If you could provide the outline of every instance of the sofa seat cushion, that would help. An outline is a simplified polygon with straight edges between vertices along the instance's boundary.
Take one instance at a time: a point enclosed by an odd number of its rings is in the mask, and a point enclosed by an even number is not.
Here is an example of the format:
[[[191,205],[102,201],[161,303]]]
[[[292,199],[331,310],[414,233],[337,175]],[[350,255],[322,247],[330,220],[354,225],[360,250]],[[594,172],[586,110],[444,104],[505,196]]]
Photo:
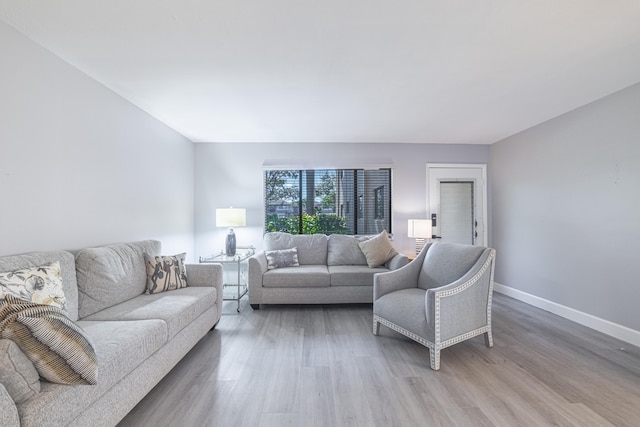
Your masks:
[[[287,267],[270,270],[264,273],[262,287],[326,287],[330,286],[330,275],[326,265],[301,265],[297,267]]]
[[[163,320],[154,320],[124,321],[86,321],[82,320],[77,322],[93,342],[98,362],[98,376],[97,385],[63,385],[41,381],[41,390],[38,395],[17,406],[24,425],[67,425],[92,403],[100,398],[103,394],[167,343],[167,325]]]
[[[105,320],[133,320],[160,319],[167,323],[168,330],[168,339],[172,338],[201,314],[209,308],[215,305],[217,294],[215,287],[187,287],[179,289],[155,294],[144,294],[86,317],[82,320],[100,321]]]
[[[376,273],[388,272],[389,270],[384,267],[371,268],[366,265],[345,265],[341,266],[329,266],[328,268],[331,279],[331,286],[373,286],[373,275]]]

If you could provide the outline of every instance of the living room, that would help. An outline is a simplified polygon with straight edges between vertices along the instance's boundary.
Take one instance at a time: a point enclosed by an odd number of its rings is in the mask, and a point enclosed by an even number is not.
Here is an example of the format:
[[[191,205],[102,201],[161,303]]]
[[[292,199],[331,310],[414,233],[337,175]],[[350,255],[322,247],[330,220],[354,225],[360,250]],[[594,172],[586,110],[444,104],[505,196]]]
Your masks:
[[[548,100],[547,118],[503,138],[480,143],[395,142],[391,137],[383,142],[194,142],[68,62],[30,38],[9,24],[11,16],[4,7],[0,24],[0,83],[2,123],[0,130],[0,193],[4,203],[1,212],[0,256],[57,249],[77,250],[86,247],[146,239],[160,239],[167,254],[186,251],[190,260],[221,250],[226,230],[215,228],[215,208],[232,206],[247,208],[247,226],[237,230],[238,243],[260,247],[264,231],[263,172],[265,165],[295,165],[303,168],[389,166],[393,169],[393,245],[402,253],[412,253],[415,243],[406,234],[407,219],[426,216],[426,163],[487,164],[488,176],[489,246],[497,249],[496,291],[599,331],[634,346],[640,346],[640,319],[637,315],[640,240],[639,195],[640,125],[640,37],[637,30],[619,52],[595,51],[593,56],[581,58],[567,73],[575,83],[568,89],[574,107],[569,111]],[[505,110],[505,120],[513,119]],[[571,74],[584,69],[586,74]]]

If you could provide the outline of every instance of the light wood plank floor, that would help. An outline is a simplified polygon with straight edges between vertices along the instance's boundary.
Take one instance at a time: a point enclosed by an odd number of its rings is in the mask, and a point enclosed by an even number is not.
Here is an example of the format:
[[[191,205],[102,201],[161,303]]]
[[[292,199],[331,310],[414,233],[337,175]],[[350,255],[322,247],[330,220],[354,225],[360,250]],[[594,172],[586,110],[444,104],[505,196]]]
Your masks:
[[[442,351],[441,371],[430,370],[427,349],[384,327],[378,337],[372,334],[372,305],[281,306],[268,305],[255,312],[244,301],[240,315],[235,312],[235,303],[227,302],[220,322],[119,425],[128,426],[449,426],[640,426],[640,349],[497,293],[494,300],[494,348],[486,348],[481,336]]]

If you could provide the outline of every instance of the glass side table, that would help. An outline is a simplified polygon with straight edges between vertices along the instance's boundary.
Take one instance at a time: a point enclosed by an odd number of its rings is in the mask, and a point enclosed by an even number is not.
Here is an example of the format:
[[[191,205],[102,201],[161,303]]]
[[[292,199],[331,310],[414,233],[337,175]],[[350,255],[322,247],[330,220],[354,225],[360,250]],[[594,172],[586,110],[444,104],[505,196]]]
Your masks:
[[[248,293],[248,260],[255,252],[254,246],[237,246],[235,256],[228,256],[222,251],[218,254],[205,257],[199,257],[199,263],[220,263],[223,267],[223,300],[228,301],[237,301],[237,312],[240,312],[240,299]]]

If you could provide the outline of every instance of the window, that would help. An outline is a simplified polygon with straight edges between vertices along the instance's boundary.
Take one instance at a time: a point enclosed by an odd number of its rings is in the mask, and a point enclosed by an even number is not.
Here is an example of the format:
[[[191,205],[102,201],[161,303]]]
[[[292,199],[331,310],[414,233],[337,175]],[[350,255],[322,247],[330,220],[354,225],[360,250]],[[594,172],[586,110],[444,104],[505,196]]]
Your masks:
[[[315,233],[332,234],[376,234],[385,229],[391,234],[391,169],[323,169],[321,170],[268,170],[264,171],[265,232],[282,231],[294,234],[311,234]]]

